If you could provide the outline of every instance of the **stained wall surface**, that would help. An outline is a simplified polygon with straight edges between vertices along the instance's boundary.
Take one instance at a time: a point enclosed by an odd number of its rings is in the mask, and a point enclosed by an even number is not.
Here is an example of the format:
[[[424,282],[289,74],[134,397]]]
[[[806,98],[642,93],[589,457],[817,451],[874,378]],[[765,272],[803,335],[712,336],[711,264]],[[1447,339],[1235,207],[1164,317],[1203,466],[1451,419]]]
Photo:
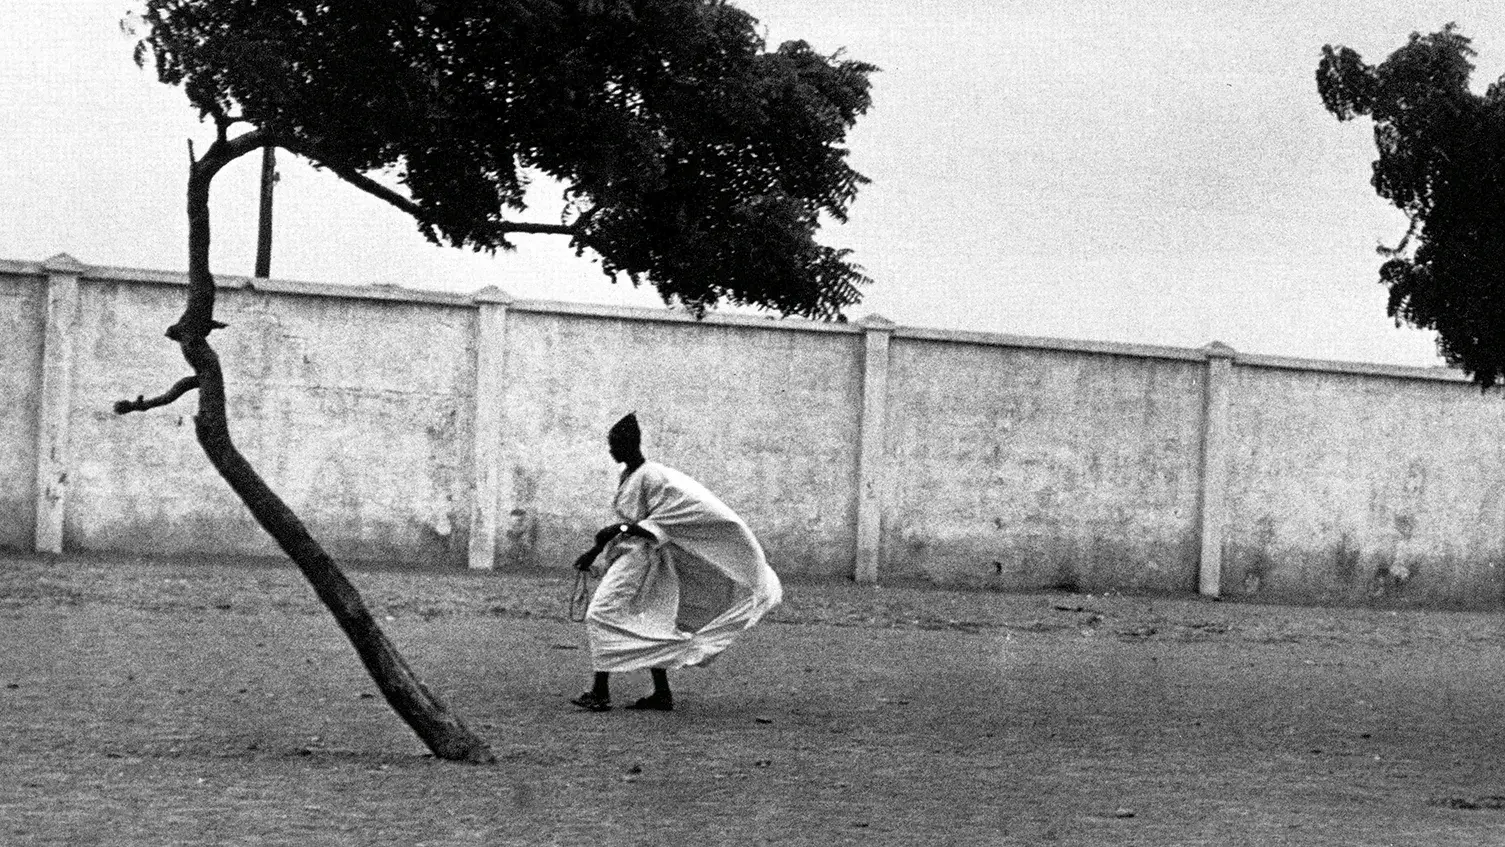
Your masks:
[[[474,384],[470,310],[412,302],[301,296],[232,289],[221,292],[216,313],[229,327],[211,338],[225,367],[230,423],[239,450],[335,556],[346,559],[455,565],[465,544],[468,519],[469,428]],[[175,344],[161,334],[182,309],[182,288],[103,281],[82,285],[71,421],[73,483],[64,535],[71,550],[273,555],[277,550],[208,463],[193,437],[193,394],[171,406],[119,417],[110,408],[114,400],[155,393],[189,372]]]
[[[883,572],[944,582],[1019,588],[1067,587],[1195,590],[1198,563],[1197,506],[1204,367],[1200,362],[898,338],[892,346],[886,453],[889,472],[883,539]]]
[[[1306,600],[1405,597],[1428,603],[1487,605],[1505,598],[1505,404],[1496,391],[1485,394],[1467,383],[1413,380],[1302,370],[1242,367],[1235,369],[1230,426],[1238,435],[1229,460],[1229,525],[1224,544],[1223,583],[1228,593]]]
[[[213,336],[227,373],[232,430],[242,451],[337,558],[427,567],[566,568],[610,514],[618,469],[605,452],[605,430],[625,412],[639,414],[648,456],[697,477],[748,520],[781,574],[863,578],[876,550],[876,579],[1015,589],[1206,591],[1298,601],[1398,601],[1487,606],[1505,597],[1505,403],[1448,371],[1261,357],[1213,345],[1197,350],[924,330],[873,319],[854,325],[716,315],[699,322],[680,313],[512,300],[493,289],[464,295],[222,278],[218,316],[231,326]],[[204,459],[192,435],[193,399],[118,418],[113,401],[161,391],[188,372],[176,346],[161,335],[181,310],[185,280],[180,274],[86,266],[64,256],[43,264],[0,260],[0,383],[11,401],[0,407],[0,547],[28,550],[55,536],[66,550],[273,556],[275,549]],[[67,374],[72,385],[49,407],[42,374]],[[44,468],[67,482],[50,495],[37,484]]]
[[[508,317],[505,422],[501,449],[503,517],[507,524],[506,562],[553,568],[570,563],[589,543],[594,530],[615,519],[610,509],[619,468],[607,454],[605,432],[622,414],[636,412],[644,433],[645,456],[682,470],[706,485],[753,526],[773,565],[783,573],[826,575],[850,574],[854,539],[858,420],[861,405],[860,334],[855,331],[794,331],[776,326],[698,324],[691,321],[630,320],[609,316],[548,313],[517,309]]]
[[[26,549],[32,544],[37,504],[37,441],[41,387],[41,367],[46,305],[45,279],[39,275],[0,274],[0,367],[0,396],[6,398],[0,404],[0,546],[11,549]]]

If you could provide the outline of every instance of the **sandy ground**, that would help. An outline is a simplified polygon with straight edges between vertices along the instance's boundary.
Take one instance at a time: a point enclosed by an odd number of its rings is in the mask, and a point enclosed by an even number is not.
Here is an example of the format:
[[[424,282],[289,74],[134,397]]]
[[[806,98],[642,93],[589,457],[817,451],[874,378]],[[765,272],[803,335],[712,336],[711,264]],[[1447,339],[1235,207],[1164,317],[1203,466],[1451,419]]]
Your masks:
[[[585,686],[589,668],[582,627],[564,619],[569,582],[556,576],[353,571],[351,575],[411,663],[497,750],[495,768],[435,762],[379,697],[343,637],[291,565],[0,555],[0,844],[145,845],[792,844],[1378,845],[1505,844],[1505,705],[1501,618],[1494,614],[1382,609],[1316,609],[1111,595],[990,593],[792,583],[786,604],[710,668],[676,674],[677,712],[582,714],[565,703]],[[633,674],[616,681],[619,703],[641,694],[648,681]]]

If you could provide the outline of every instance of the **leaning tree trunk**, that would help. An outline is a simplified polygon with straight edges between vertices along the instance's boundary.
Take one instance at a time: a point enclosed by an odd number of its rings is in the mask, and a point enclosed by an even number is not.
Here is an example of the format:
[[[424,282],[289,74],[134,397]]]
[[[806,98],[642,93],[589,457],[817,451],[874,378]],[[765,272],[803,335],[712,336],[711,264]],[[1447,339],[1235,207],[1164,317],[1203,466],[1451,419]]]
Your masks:
[[[188,191],[189,243],[189,288],[185,312],[166,334],[178,344],[195,375],[182,380],[161,397],[116,403],[119,413],[162,405],[197,387],[199,394],[195,428],[199,443],[212,464],[263,527],[303,573],[344,632],[387,701],[439,759],[491,764],[496,759],[486,742],[474,733],[417,677],[376,622],[358,592],[293,511],[268,486],[234,445],[228,426],[224,380],[218,357],[207,340],[210,332],[224,326],[214,319],[214,282],[209,265],[210,224],[209,187],[215,174],[228,162],[267,143],[268,139],[259,130],[231,139],[220,136],[203,157],[192,162]]]

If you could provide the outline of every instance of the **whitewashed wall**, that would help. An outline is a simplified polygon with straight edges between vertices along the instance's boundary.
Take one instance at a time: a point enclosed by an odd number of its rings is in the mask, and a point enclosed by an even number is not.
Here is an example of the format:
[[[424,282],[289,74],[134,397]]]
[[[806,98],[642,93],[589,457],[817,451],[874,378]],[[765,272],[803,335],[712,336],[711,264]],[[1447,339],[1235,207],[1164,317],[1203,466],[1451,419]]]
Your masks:
[[[337,557],[435,567],[565,568],[607,514],[617,470],[605,452],[604,430],[627,410],[639,413],[648,455],[700,478],[748,519],[785,575],[931,582],[1015,589],[1067,586],[1268,596],[1296,600],[1396,597],[1446,604],[1492,604],[1505,588],[1505,406],[1449,371],[1259,357],[1214,344],[1199,350],[926,330],[872,318],[855,325],[714,315],[703,322],[666,311],[515,301],[493,288],[464,296],[223,277],[220,317],[232,326],[214,337],[226,366],[233,430],[242,449]],[[41,263],[0,260],[0,385],[13,400],[0,410],[0,546],[15,549],[271,555],[275,550],[201,456],[186,423],[194,401],[117,418],[114,400],[158,392],[187,371],[163,330],[180,312],[185,280],[178,274],[87,266],[63,255]]]

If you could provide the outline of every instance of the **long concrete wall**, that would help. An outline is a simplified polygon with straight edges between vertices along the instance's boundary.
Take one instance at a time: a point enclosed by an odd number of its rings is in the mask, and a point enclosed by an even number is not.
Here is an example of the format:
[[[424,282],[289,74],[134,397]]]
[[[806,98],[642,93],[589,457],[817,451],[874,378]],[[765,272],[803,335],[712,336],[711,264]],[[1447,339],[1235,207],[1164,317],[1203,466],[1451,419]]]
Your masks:
[[[899,338],[892,347],[885,464],[890,470],[883,536],[884,572],[935,580],[1025,588],[1046,584],[1184,590],[1196,585],[1198,564],[1197,515],[1204,364],[1194,358],[1177,359]]]
[[[919,329],[872,318],[855,325],[712,315],[703,322],[669,312],[515,300],[494,289],[459,295],[222,277],[216,345],[226,366],[233,432],[253,463],[339,558],[438,567],[565,568],[608,512],[618,468],[606,456],[604,430],[625,411],[639,412],[649,455],[698,477],[749,520],[782,574],[1024,589],[1066,587],[1266,596],[1295,601],[1397,597],[1435,604],[1493,604],[1505,590],[1505,405],[1449,371],[1272,358],[1230,351],[1095,343]],[[177,274],[87,266],[62,255],[43,263],[0,261],[0,382],[11,401],[0,410],[0,546],[16,549],[267,555],[276,551],[210,468],[191,436],[192,394],[172,406],[117,418],[114,400],[159,392],[188,371],[163,331],[181,309],[185,279]]]
[[[1478,389],[1450,382],[1249,366],[1235,369],[1229,428],[1238,434],[1228,457],[1229,526],[1224,539],[1223,582],[1229,592],[1322,600],[1417,594],[1438,602],[1475,604],[1505,600],[1505,404],[1495,392],[1483,397]]]

